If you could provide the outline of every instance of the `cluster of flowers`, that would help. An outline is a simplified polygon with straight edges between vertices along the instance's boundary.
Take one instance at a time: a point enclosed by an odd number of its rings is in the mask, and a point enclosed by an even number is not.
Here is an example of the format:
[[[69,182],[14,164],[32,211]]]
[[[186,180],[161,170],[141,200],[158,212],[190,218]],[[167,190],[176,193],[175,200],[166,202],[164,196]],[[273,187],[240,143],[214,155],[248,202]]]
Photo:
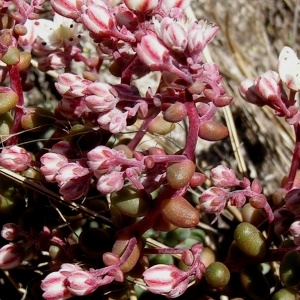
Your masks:
[[[76,201],[88,198],[95,186],[99,195],[107,197],[113,226],[99,229],[106,236],[114,232],[111,252],[101,253],[101,267],[87,268],[83,260],[79,265],[74,257],[67,257],[64,263],[53,262],[56,270],[45,277],[41,285],[44,299],[67,299],[73,296],[88,295],[101,286],[124,281],[128,272],[140,265],[140,259],[152,250],[145,249],[142,242],[143,234],[150,229],[169,231],[177,227],[192,228],[198,224],[200,211],[220,215],[228,202],[237,207],[243,206],[248,198],[252,208],[263,209],[269,223],[275,219],[259,180],[238,179],[234,171],[225,166],[217,166],[211,172],[211,187],[200,195],[197,209],[187,199],[187,189],[200,186],[206,179],[205,175],[196,171],[195,156],[197,140],[219,141],[228,136],[227,127],[214,120],[218,108],[231,104],[232,97],[226,96],[217,65],[203,61],[203,51],[217,33],[218,28],[203,21],[192,21],[185,17],[184,10],[189,4],[189,0],[128,0],[120,1],[98,0],[69,0],[31,1],[0,1],[3,28],[0,28],[0,58],[2,63],[0,75],[0,112],[2,116],[0,130],[7,135],[0,157],[0,165],[14,172],[37,170],[44,184],[52,184],[65,201]],[[279,73],[269,71],[256,80],[242,82],[240,91],[247,101],[261,106],[268,105],[273,108],[278,116],[283,116],[298,132],[299,114],[294,98],[299,85],[296,71],[288,68],[296,58],[290,49],[285,48],[280,56]],[[196,243],[190,250],[168,249],[152,249],[153,253],[181,254],[181,259],[188,269],[180,270],[176,265],[143,265],[142,277],[148,291],[174,298],[183,294],[192,280],[202,278],[206,268],[200,257],[203,245]],[[0,248],[0,267],[4,269],[15,268],[32,257],[33,251],[44,251],[55,244],[67,254],[69,245],[76,242],[70,236],[60,239],[48,228],[34,235],[24,231],[16,225],[5,224],[1,237],[13,243]],[[51,115],[40,108],[27,108],[23,93],[31,88],[27,81],[28,69],[33,55],[42,72],[57,71],[55,87],[61,98]],[[138,147],[146,133],[167,134],[182,120],[188,123],[187,137],[183,149],[177,153],[168,153],[160,147],[150,147],[143,151]],[[46,127],[54,129],[54,133],[42,148],[33,153],[18,145],[20,133]],[[148,88],[144,96],[134,81],[154,71],[161,73],[157,90]],[[297,217],[298,189],[292,196],[286,196],[286,206],[275,214],[279,223],[287,211]],[[90,132],[101,134],[101,142],[88,141],[82,148],[72,137]],[[285,189],[291,190],[299,163],[299,150],[297,145],[290,174]],[[139,119],[138,129],[131,140],[113,146],[112,140],[121,141],[120,136],[128,132],[128,126],[135,123]],[[117,84],[101,81],[101,73],[108,63],[107,71],[120,80]],[[53,10],[53,20],[39,18],[46,4]],[[299,238],[299,222],[296,221],[289,227],[297,245]],[[284,90],[282,82],[292,91],[289,98]],[[81,72],[74,72],[77,65],[85,66]],[[68,123],[70,135],[62,134]],[[9,87],[4,86],[7,73],[9,77]]]

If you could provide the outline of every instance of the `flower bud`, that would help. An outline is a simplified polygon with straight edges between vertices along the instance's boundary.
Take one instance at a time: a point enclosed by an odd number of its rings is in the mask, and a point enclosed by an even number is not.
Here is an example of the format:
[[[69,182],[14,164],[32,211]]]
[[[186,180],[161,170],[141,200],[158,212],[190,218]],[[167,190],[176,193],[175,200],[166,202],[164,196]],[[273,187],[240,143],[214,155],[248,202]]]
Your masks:
[[[124,0],[124,2],[128,8],[137,12],[142,13],[146,13],[152,10],[157,7],[158,3],[158,0]]]
[[[148,32],[147,34],[143,36],[140,42],[137,46],[137,53],[141,61],[151,69],[151,66],[155,71],[155,67],[160,64],[167,60],[168,56],[170,55],[168,50],[157,37],[154,33]]]
[[[12,269],[19,266],[23,260],[24,257],[23,248],[17,244],[8,244],[4,246],[0,249],[0,268],[5,270]]]
[[[67,18],[70,18],[75,20],[79,17],[81,13],[79,9],[78,9],[82,2],[77,0],[51,0],[51,5],[54,11],[63,16]]]
[[[116,26],[115,22],[116,22],[114,17],[105,6],[97,5],[92,4],[88,6],[88,7],[82,15],[81,18],[83,25],[92,33],[93,33],[98,36],[107,36],[111,33],[112,29]]]
[[[211,170],[211,179],[214,186],[221,187],[231,187],[239,184],[239,181],[237,180],[235,172],[227,167],[223,165],[219,165]]]
[[[169,185],[175,189],[179,189],[182,188],[187,185],[190,181],[195,171],[195,165],[191,160],[187,160],[185,161],[169,164],[166,171],[166,177],[169,184]]]
[[[227,137],[229,133],[229,132],[226,126],[215,121],[211,120],[207,120],[200,124],[198,135],[201,138],[208,141],[218,141],[223,139]]]
[[[70,273],[67,278],[67,287],[71,294],[77,296],[82,296],[90,294],[98,288],[98,285],[97,278],[91,275],[89,272],[85,271],[77,271]]]
[[[161,210],[162,215],[173,224],[179,227],[187,228],[191,228],[196,226],[199,222],[200,217],[199,215],[199,211],[192,206],[186,199],[180,196],[176,196],[178,197],[164,199],[160,204]]]
[[[4,148],[0,154],[0,165],[12,171],[16,172],[20,172],[26,170],[30,165],[32,159],[30,153],[29,153],[24,149],[18,146],[13,146],[8,148]]]
[[[143,279],[147,285],[147,289],[151,292],[157,294],[165,295],[169,297],[174,298],[178,297],[184,293],[188,286],[188,277],[180,281],[180,277],[183,277],[184,272],[173,265],[167,265],[160,264],[153,266],[146,270],[143,274]]]

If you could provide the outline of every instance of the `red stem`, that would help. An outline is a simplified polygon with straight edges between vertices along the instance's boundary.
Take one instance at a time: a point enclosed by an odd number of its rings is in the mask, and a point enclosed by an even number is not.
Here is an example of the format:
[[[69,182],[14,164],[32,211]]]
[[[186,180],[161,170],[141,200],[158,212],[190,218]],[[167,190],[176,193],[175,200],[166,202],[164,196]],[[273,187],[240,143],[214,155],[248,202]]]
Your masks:
[[[187,138],[187,142],[184,149],[183,153],[188,159],[193,160],[194,160],[196,145],[197,145],[199,126],[200,122],[199,121],[199,116],[194,102],[190,101],[185,103],[187,109],[189,121],[189,128]]]
[[[17,93],[18,97],[18,102],[15,108],[14,113],[14,121],[11,129],[11,133],[13,136],[9,139],[8,139],[6,143],[8,146],[15,145],[18,143],[18,133],[20,132],[21,128],[21,119],[24,113],[24,98],[20,74],[17,66],[13,65],[14,66],[9,66],[10,84],[11,87],[14,92]]]

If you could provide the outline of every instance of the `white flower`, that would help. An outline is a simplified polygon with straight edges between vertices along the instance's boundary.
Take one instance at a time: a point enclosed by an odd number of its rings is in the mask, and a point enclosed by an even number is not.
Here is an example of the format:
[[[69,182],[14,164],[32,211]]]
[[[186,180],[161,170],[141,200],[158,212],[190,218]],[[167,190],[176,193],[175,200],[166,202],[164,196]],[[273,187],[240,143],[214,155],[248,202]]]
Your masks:
[[[288,88],[295,91],[299,91],[300,89],[300,61],[297,56],[293,49],[289,47],[284,47],[280,53],[279,57],[278,70],[280,77],[281,80],[286,84]]]

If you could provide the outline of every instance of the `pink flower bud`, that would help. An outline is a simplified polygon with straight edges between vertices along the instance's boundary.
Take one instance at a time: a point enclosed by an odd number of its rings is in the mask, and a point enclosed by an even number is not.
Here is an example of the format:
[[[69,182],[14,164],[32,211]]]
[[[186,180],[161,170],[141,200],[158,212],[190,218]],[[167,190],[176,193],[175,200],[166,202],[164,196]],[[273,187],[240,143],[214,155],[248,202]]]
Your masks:
[[[85,101],[88,108],[95,112],[99,112],[101,113],[112,109],[116,107],[117,101],[117,96],[118,96],[117,92],[113,87],[106,83],[101,82],[97,82],[89,85],[84,92],[88,95],[85,97]]]
[[[104,173],[111,169],[115,169],[119,164],[118,159],[119,158],[123,159],[124,157],[126,160],[126,156],[124,152],[111,149],[105,146],[97,146],[97,147],[87,153],[88,163],[89,167],[94,171],[99,171],[99,176]]]
[[[157,7],[158,3],[158,0],[124,0],[124,2],[128,8],[138,12],[141,13],[145,13],[150,11]]]
[[[90,31],[98,36],[108,36],[116,25],[116,23],[115,18],[105,6],[96,5],[92,4],[93,5],[89,5],[81,17],[83,25]]]
[[[162,0],[162,2],[166,7],[170,9],[173,8],[177,7],[183,9],[184,9],[190,5],[190,0]]]
[[[228,168],[228,167],[221,165],[219,165],[211,170],[211,179],[214,186],[221,187],[230,187],[234,186],[239,185],[239,180],[237,180],[236,175],[233,170]]]
[[[256,90],[259,96],[266,100],[270,100],[270,101],[279,99],[280,98],[280,94],[279,77],[277,73],[273,71],[270,71],[265,73],[257,80],[256,85]]]
[[[187,35],[183,27],[173,19],[168,17],[164,17],[166,18],[163,18],[160,24],[160,29],[159,27],[156,31],[158,35],[165,45],[169,48],[177,52],[183,52],[185,49],[187,45]]]
[[[107,194],[121,190],[124,185],[124,183],[123,172],[118,172],[114,171],[108,174],[101,175],[97,183],[97,190],[104,194]]]
[[[60,75],[59,75],[55,84],[55,86],[58,92],[63,96],[67,98],[68,97],[72,98],[76,97],[80,97],[84,96],[83,91],[91,82],[91,81],[83,79],[78,75],[70,73],[64,73]]]
[[[75,271],[77,272],[72,272],[67,278],[67,285],[68,289],[72,294],[73,295],[77,296],[81,296],[89,294],[96,290],[98,286],[97,277],[92,276],[89,272],[81,271]]]
[[[61,187],[64,184],[73,179],[77,179],[78,177],[82,177],[88,174],[90,170],[81,166],[76,163],[67,163],[59,169],[56,176],[55,175],[55,179]]]
[[[194,59],[194,61],[198,59],[199,56],[206,46],[214,37],[217,33],[218,32],[218,28],[217,26],[207,25],[206,21],[202,20],[198,22],[194,22],[189,29],[187,35],[188,42],[187,46],[190,52]]]
[[[284,47],[280,53],[279,57],[278,70],[280,78],[287,86],[290,89],[295,91],[299,91],[300,89],[300,81],[299,70],[300,62],[295,52],[289,47]]]
[[[124,113],[120,110],[116,108],[114,108],[106,113],[102,113],[98,118],[97,121],[101,127],[102,128],[111,132],[112,133],[118,133],[125,129],[127,125],[127,120],[128,112],[124,112]]]
[[[154,70],[157,65],[161,64],[167,60],[169,56],[169,51],[162,43],[157,37],[156,35],[151,32],[149,32],[144,36],[143,36],[140,42],[137,46],[137,53],[141,61],[148,66],[154,68]]]
[[[0,268],[6,270],[15,268],[19,266],[22,262],[24,258],[24,254],[23,249],[20,245],[12,243],[4,246],[0,249]]]
[[[67,158],[63,155],[55,153],[45,153],[40,159],[42,166],[40,169],[42,173],[45,177],[48,182],[55,182],[55,177],[59,169],[68,163],[68,162]]]
[[[8,223],[4,224],[2,229],[1,232],[1,236],[5,239],[9,241],[12,241],[17,239],[22,235],[22,231],[21,230],[16,224],[12,223]]]
[[[44,299],[49,300],[62,300],[71,298],[72,296],[66,285],[66,281],[67,277],[61,272],[59,271],[57,272],[53,272],[46,276],[46,278],[42,281],[41,285],[41,289],[44,291],[43,295],[42,295]]]
[[[157,294],[165,295],[171,298],[175,298],[178,297],[184,293],[188,286],[188,278],[184,278],[185,272],[177,268],[173,265],[168,265],[158,264],[146,270],[143,274],[143,279],[147,285],[147,289],[151,292]]]
[[[245,79],[247,80],[242,81],[239,88],[240,95],[248,102],[259,106],[263,106],[266,105],[266,104],[263,98],[258,95],[255,87],[255,83],[254,80],[249,79]]]
[[[224,209],[226,205],[228,198],[228,192],[224,189],[217,187],[211,187],[203,192],[199,199],[200,205],[202,210],[208,213],[215,213],[220,214]]]
[[[76,20],[80,15],[81,13],[79,9],[82,4],[83,1],[77,0],[51,0],[51,5],[54,11],[63,16],[69,18]]]
[[[16,172],[20,172],[25,170],[30,166],[31,162],[31,155],[24,149],[18,146],[11,146],[13,147],[5,148],[3,149],[0,155],[0,165],[12,171]]]

